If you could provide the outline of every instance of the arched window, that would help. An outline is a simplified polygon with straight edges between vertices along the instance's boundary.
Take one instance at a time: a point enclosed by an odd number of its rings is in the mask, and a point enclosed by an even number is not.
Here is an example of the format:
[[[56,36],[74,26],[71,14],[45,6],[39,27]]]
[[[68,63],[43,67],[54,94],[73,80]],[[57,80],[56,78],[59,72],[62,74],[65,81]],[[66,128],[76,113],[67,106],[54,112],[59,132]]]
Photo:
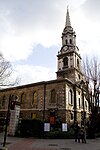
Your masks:
[[[4,110],[5,106],[5,96],[3,96],[2,103],[2,107]]]
[[[20,99],[21,104],[24,103],[25,95],[23,92],[21,95],[21,101]]]
[[[79,101],[79,109],[81,105],[80,98],[78,99]]]
[[[79,59],[77,59],[77,66],[79,69]]]
[[[66,38],[66,44],[68,44],[68,40]]]
[[[71,104],[73,104],[73,100],[72,91],[70,88],[69,95],[69,104],[73,105]]]
[[[78,77],[80,81],[80,75],[78,73]]]
[[[52,91],[51,89],[51,103],[55,103],[56,101],[56,92],[54,88]]]
[[[85,108],[87,111],[87,102],[85,100]]]
[[[68,67],[68,57],[66,57],[63,59],[63,63],[65,67]]]
[[[70,90],[70,92],[71,104],[73,104],[72,92],[72,90]]]
[[[35,90],[32,95],[32,105],[36,104],[35,105],[38,103],[37,102],[37,92]]]
[[[70,44],[72,44],[72,39],[70,39]]]

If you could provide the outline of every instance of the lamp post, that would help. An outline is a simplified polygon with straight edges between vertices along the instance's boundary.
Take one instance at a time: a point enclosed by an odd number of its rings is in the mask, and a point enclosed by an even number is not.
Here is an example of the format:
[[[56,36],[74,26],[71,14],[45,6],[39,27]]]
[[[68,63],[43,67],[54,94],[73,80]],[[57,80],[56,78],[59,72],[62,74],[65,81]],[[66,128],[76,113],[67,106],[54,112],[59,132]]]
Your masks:
[[[75,109],[77,109],[76,105],[77,107],[76,100],[76,85],[75,83],[73,87],[74,95],[74,124],[77,119],[77,110]]]
[[[11,100],[11,96],[10,94],[8,105],[7,114],[6,119],[5,132],[4,136],[3,149],[5,149],[6,142],[7,132],[8,121],[10,113],[10,108]]]
[[[86,115],[84,103],[84,90],[83,86],[85,86],[85,82],[82,80],[81,79],[80,86],[81,84],[82,95],[82,99],[83,111],[83,120],[84,132],[84,139],[86,143]]]

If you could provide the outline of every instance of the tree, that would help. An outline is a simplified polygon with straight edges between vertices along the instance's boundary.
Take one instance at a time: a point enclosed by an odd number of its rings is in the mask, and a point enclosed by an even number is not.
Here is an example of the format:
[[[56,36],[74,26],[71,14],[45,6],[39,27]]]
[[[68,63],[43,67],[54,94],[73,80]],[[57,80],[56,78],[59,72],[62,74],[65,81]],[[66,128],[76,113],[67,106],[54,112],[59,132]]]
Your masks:
[[[2,54],[0,54],[0,87],[13,86],[18,83],[18,79],[16,77],[15,81],[11,78],[12,76],[13,71],[11,63],[9,61],[5,60]]]
[[[89,87],[88,88],[89,91],[88,92],[90,91],[92,93],[93,97],[93,102],[95,102],[95,106],[98,105],[99,107],[99,103],[97,95],[98,94],[98,90],[100,86],[100,63],[97,58],[97,57],[94,56],[94,57],[89,60],[89,59],[86,55],[86,57],[83,62],[83,71],[84,79],[89,82],[87,82]],[[89,99],[91,98],[89,97],[88,97]]]
[[[95,137],[94,134],[95,136],[96,128],[97,124],[96,124],[98,116],[98,108],[100,104],[99,103],[99,96],[100,80],[100,63],[97,58],[97,57],[94,56],[94,57],[89,60],[90,59],[86,56],[85,60],[83,62],[83,72],[84,80],[86,80],[86,93],[87,99],[89,103],[91,111],[90,122],[91,120],[91,127],[90,125],[91,130],[90,135],[91,137]]]

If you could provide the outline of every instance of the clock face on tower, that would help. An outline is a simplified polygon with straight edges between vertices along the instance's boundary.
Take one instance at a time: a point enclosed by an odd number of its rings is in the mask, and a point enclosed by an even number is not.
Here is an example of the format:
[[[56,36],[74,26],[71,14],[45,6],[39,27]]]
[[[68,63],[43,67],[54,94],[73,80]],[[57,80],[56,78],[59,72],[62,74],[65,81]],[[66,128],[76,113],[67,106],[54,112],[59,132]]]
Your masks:
[[[68,50],[68,46],[64,46],[63,49],[64,53],[65,52]]]

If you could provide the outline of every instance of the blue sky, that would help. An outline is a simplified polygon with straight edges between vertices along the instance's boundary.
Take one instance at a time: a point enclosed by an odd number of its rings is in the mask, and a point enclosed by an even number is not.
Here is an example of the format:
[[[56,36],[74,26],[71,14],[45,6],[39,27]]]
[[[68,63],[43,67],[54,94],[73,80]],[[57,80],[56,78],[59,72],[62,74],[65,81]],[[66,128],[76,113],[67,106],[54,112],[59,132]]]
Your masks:
[[[45,67],[51,67],[56,65],[56,57],[58,50],[59,47],[57,46],[53,46],[48,48],[41,46],[43,45],[38,44],[34,49],[30,56],[29,55],[29,59],[26,59],[22,61],[19,61],[25,64],[27,64],[34,65],[32,64],[37,65],[41,65],[41,64]],[[39,58],[41,59],[38,59]]]
[[[81,56],[87,55],[91,58],[94,54],[100,58],[100,29],[99,31],[100,23],[100,1],[98,0],[40,0],[0,0],[0,50],[3,55],[6,59],[10,61],[14,69],[13,77],[17,76],[21,79],[19,85],[42,81],[47,80],[56,79],[57,64],[57,60],[56,56],[61,47],[61,37],[63,29],[65,25],[65,21],[67,8],[67,5],[69,5],[69,9],[71,24],[73,28],[76,33],[77,39],[77,46],[79,47]]]

